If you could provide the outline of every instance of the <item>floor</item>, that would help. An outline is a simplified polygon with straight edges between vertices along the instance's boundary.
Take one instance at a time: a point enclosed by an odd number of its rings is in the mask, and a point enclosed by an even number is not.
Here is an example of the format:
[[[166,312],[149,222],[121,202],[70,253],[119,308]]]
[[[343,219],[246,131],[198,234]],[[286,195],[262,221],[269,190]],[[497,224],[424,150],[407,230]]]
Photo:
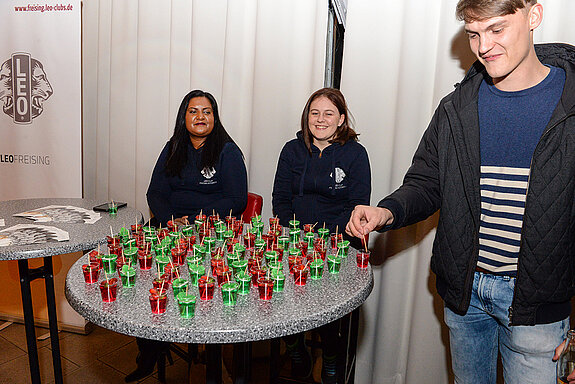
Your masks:
[[[108,384],[124,383],[124,377],[136,368],[135,358],[137,354],[137,347],[134,338],[113,332],[94,325],[93,331],[86,336],[62,331],[59,335],[64,383]],[[19,384],[30,384],[30,377],[24,325],[15,323],[4,323],[5,328],[1,329],[3,325],[0,321],[0,383]],[[252,384],[269,383],[269,343],[265,342],[253,343],[252,362]],[[42,383],[54,383],[49,334],[48,329],[36,328],[39,358]],[[188,371],[187,363],[173,353],[174,364],[166,368],[166,383],[187,383]],[[232,383],[227,367],[232,367],[231,346],[224,346],[223,353],[224,362],[222,375],[224,384]],[[205,383],[205,364],[192,365],[190,382]],[[138,383],[146,384],[158,384],[157,371]],[[286,357],[282,352],[282,375],[289,374],[289,363],[285,363]],[[317,363],[313,374],[318,382],[320,368]],[[314,383],[313,378],[309,382]]]

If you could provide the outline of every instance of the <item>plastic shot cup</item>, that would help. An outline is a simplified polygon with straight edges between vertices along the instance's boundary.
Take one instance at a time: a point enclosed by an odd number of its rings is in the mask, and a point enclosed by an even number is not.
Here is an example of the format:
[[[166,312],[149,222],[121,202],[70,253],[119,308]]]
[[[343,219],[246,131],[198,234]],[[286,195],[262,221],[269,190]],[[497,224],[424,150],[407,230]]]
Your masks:
[[[226,281],[230,281],[232,277],[231,272],[228,266],[224,265],[223,266],[216,268],[215,273],[216,278],[219,286],[223,285]]]
[[[221,288],[223,304],[227,306],[233,306],[236,304],[237,300],[239,285],[236,281],[229,281],[221,285]]]
[[[306,285],[309,270],[306,265],[299,264],[299,265],[294,266],[293,271],[294,281],[295,285],[299,286],[303,286]]]
[[[238,243],[235,243],[233,247],[233,252],[243,259],[245,256],[246,251],[246,247],[242,244]]]
[[[232,253],[228,253],[227,256],[227,262],[228,266],[232,267],[234,261],[240,260],[240,258],[238,254]]]
[[[290,230],[295,230],[295,229],[299,230],[300,228],[300,221],[298,220],[293,219],[289,221],[289,226]]]
[[[304,235],[304,240],[308,245],[309,248],[313,247],[313,243],[315,238],[315,236],[313,232],[309,232]]]
[[[285,274],[281,271],[275,271],[271,273],[271,278],[274,282],[273,291],[276,292],[281,292],[284,290],[285,280]]]
[[[138,251],[136,247],[124,247],[123,250],[124,257],[132,260],[132,264],[136,264],[137,260],[137,251]]]
[[[151,254],[143,254],[139,253],[138,256],[139,265],[141,270],[148,270],[152,268],[152,258]]]
[[[294,267],[297,265],[301,265],[304,261],[305,260],[303,256],[301,256],[301,252],[300,254],[294,254],[289,256],[288,259],[289,272],[293,274]]]
[[[155,289],[150,289],[150,294],[149,298],[151,309],[153,314],[161,314],[165,313],[167,304],[167,295],[165,291],[158,291]]]
[[[122,267],[119,271],[122,283],[122,286],[127,288],[131,288],[135,286],[136,276],[136,272],[134,267],[129,266],[125,264]]]
[[[279,257],[276,251],[270,250],[271,251],[267,251],[264,253],[266,261],[269,265],[270,262],[279,261]]]
[[[269,227],[272,228],[277,227],[280,223],[280,221],[278,217],[270,217],[269,220]]]
[[[278,236],[277,241],[278,246],[284,250],[289,248],[290,237],[288,236]]]
[[[172,260],[174,264],[180,265],[184,265],[186,256],[187,254],[187,249],[186,249],[182,247],[176,247],[171,250],[171,252]]]
[[[336,250],[337,248],[337,243],[343,241],[343,236],[341,233],[337,233],[337,240],[336,237],[336,233],[332,233],[330,236],[331,242],[331,246],[333,250]]]
[[[115,302],[117,295],[117,278],[113,278],[101,281],[99,285],[102,299],[105,302]]]
[[[215,248],[216,244],[216,239],[212,237],[205,237],[204,240],[204,244],[206,248],[206,252],[211,252]]]
[[[347,257],[349,248],[350,246],[350,242],[347,240],[343,240],[337,244],[337,253],[340,257],[345,258]]]
[[[324,239],[322,240],[327,240],[329,237],[330,232],[328,228],[322,227],[317,230],[318,236],[318,237]]]
[[[188,264],[189,269],[189,273],[191,282],[191,285],[197,287],[199,278],[205,275],[206,269],[203,265],[199,264],[192,264]]]
[[[168,256],[160,255],[161,256],[156,256],[156,267],[158,270],[160,275],[164,273],[165,273],[165,268],[171,261],[169,257]]]
[[[357,265],[360,268],[367,268],[369,264],[370,255],[370,251],[368,250],[359,250],[356,255],[356,259]]]
[[[315,257],[325,260],[327,252],[327,248],[323,242],[319,242],[314,245],[314,247]]]
[[[283,258],[284,249],[276,245],[275,244],[271,250],[276,252],[278,257],[278,261],[282,262]]]
[[[117,255],[113,254],[102,255],[103,269],[106,274],[114,274],[116,271],[116,267]]]
[[[328,255],[327,260],[328,272],[332,274],[338,274],[340,270],[342,258],[337,255]]]
[[[234,275],[236,275],[241,272],[246,270],[246,268],[248,265],[248,261],[244,259],[238,259],[233,261],[232,266],[234,273]]]
[[[244,237],[244,246],[247,248],[253,248],[256,238],[256,234],[251,232],[247,232],[243,237]]]
[[[89,263],[92,264],[96,264],[98,265],[98,269],[102,269],[103,267],[102,259],[101,259],[103,255],[98,252],[99,251],[93,250],[90,252],[89,253]]]
[[[283,267],[283,265],[281,262],[277,261],[274,260],[267,263],[269,270],[270,268],[271,273],[282,271]]]
[[[238,284],[238,293],[241,295],[245,295],[249,294],[250,290],[251,283],[252,277],[247,273],[243,271],[241,271],[236,274],[235,279]]]
[[[99,273],[99,265],[96,263],[89,263],[91,264],[86,264],[82,265],[82,270],[84,277],[85,282],[88,284],[96,283],[98,281]]]
[[[289,233],[289,239],[290,243],[294,244],[299,242],[300,238],[300,232],[299,228],[293,229],[294,228],[290,228]]]
[[[257,286],[260,278],[264,278],[266,275],[267,271],[257,266],[255,266],[250,269],[250,272],[252,276],[252,285]]]
[[[215,258],[215,257],[210,260],[211,271],[214,276],[215,274],[216,269],[224,266],[225,264],[225,262],[223,258],[219,257]]]
[[[261,300],[271,300],[273,292],[274,281],[270,278],[262,277],[258,279],[258,286],[259,296]]]
[[[224,239],[224,234],[226,231],[226,230],[225,226],[221,226],[215,229],[215,237],[217,241],[223,241]]]
[[[185,292],[187,288],[189,283],[186,279],[182,278],[177,278],[172,281],[172,287],[174,295],[174,297],[177,297],[179,293],[184,292]]]
[[[187,294],[186,292],[181,292],[177,295],[176,299],[178,303],[179,307],[180,317],[188,319],[194,317],[195,313],[196,296],[191,294]]]
[[[170,281],[164,277],[161,277],[154,279],[152,283],[153,284],[153,288],[157,290],[158,292],[162,291],[163,292],[168,290],[171,284],[171,281]],[[161,275],[164,276],[166,275]]]
[[[198,287],[201,301],[202,300],[211,300],[213,297],[215,285],[215,279],[211,276],[202,276],[198,281]]]
[[[312,224],[304,224],[303,230],[306,235],[309,233],[313,233],[314,225]]]
[[[202,261],[205,260],[206,252],[206,248],[204,245],[198,244],[194,244],[193,247],[193,253],[194,257],[199,258],[201,258]]]
[[[321,279],[322,277],[324,266],[324,261],[321,259],[314,259],[310,264],[309,266],[311,279],[316,280]]]

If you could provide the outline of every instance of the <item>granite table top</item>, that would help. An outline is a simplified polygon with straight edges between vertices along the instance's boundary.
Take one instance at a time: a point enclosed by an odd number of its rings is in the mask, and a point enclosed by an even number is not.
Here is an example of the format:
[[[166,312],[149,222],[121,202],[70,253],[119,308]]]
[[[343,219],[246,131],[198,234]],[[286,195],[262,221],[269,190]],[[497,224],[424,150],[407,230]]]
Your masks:
[[[78,198],[43,198],[41,199],[27,199],[4,201],[0,202],[0,218],[5,220],[5,226],[0,228],[0,230],[19,224],[34,224],[52,226],[67,231],[70,237],[69,241],[59,241],[36,244],[7,246],[0,246],[0,260],[14,260],[36,258],[89,250],[106,243],[106,235],[110,234],[110,225],[113,232],[117,233],[121,227],[128,226],[137,222],[141,223],[143,218],[141,213],[137,210],[128,206],[119,209],[117,215],[112,216],[105,212],[101,212],[101,218],[93,224],[48,222],[44,223],[36,223],[32,220],[22,217],[15,217],[11,215],[47,206],[54,205],[74,206],[91,210],[95,206],[104,202],[95,200]]]
[[[89,321],[103,327],[123,334],[157,340],[184,343],[231,343],[264,340],[301,332],[321,326],[344,316],[360,306],[369,295],[373,287],[373,273],[370,265],[363,270],[356,265],[356,250],[350,248],[348,257],[343,260],[339,274],[329,274],[326,265],[321,280],[307,280],[306,286],[296,286],[288,270],[287,256],[283,258],[284,270],[286,277],[284,292],[274,292],[271,301],[260,300],[257,289],[252,286],[249,295],[238,295],[236,306],[224,306],[220,289],[216,286],[213,299],[209,301],[200,300],[198,289],[190,284],[188,292],[197,296],[195,314],[191,319],[181,319],[171,287],[168,292],[167,311],[162,314],[152,314],[149,299],[149,290],[156,275],[155,261],[151,270],[137,270],[135,288],[122,287],[119,278],[117,300],[108,304],[102,301],[98,284],[85,284],[81,266],[88,262],[88,255],[83,256],[70,268],[66,280],[65,294],[71,306]],[[180,276],[189,280],[188,266],[180,266]],[[100,276],[100,281],[106,278]]]

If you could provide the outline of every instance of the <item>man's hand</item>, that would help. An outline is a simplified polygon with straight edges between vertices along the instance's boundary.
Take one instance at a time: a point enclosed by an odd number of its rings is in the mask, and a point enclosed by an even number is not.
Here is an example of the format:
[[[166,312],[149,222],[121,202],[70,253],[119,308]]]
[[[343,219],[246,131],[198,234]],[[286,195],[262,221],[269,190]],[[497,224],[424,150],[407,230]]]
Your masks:
[[[179,227],[181,227],[189,224],[188,219],[187,221],[188,216],[182,216],[184,217],[174,219],[175,224]]]
[[[557,361],[558,360],[565,345],[566,341],[563,341],[555,350],[555,355],[554,353],[553,361]],[[575,384],[575,371],[574,371],[570,373],[567,378],[569,384]]]
[[[392,223],[394,219],[393,214],[388,209],[384,208],[361,205],[357,205],[353,210],[349,221],[346,227],[346,231],[349,235],[361,238],[373,231],[381,228],[384,226]]]

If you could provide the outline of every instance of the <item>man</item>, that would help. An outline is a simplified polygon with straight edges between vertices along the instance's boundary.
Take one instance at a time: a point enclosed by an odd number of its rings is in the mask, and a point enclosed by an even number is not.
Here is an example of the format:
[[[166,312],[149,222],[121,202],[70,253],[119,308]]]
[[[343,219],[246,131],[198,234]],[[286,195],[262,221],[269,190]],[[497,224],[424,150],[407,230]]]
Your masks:
[[[495,383],[498,352],[501,356],[505,383],[555,384],[555,363],[561,343],[569,326],[570,299],[575,292],[575,102],[575,48],[564,44],[533,45],[533,32],[542,22],[543,8],[536,0],[460,0],[457,6],[457,17],[464,22],[471,49],[478,59],[457,88],[441,101],[423,137],[401,187],[380,202],[377,207],[356,206],[346,229],[349,234],[361,237],[373,230],[395,229],[421,221],[441,209],[430,268],[437,274],[437,290],[445,302],[445,320],[450,332],[452,362],[456,383]]]

